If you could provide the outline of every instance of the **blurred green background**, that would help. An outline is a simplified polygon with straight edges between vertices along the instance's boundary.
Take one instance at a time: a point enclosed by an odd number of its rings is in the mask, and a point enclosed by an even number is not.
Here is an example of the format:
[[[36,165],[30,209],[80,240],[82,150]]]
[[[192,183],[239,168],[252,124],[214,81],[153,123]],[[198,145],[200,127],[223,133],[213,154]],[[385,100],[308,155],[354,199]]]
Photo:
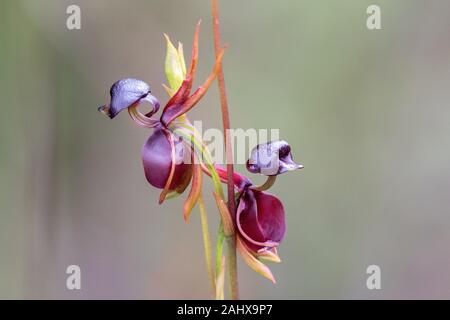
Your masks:
[[[251,271],[239,260],[241,296],[245,298],[279,299],[416,298],[450,298],[450,58],[450,2],[417,0],[405,1],[320,0],[286,1],[257,0],[220,1],[223,42],[230,44],[223,60],[233,128],[280,128],[280,136],[291,143],[295,159],[306,166],[303,171],[281,176],[271,192],[283,199],[288,226],[286,238],[279,250],[283,263],[271,266],[278,284],[274,285]],[[197,212],[187,226],[181,215],[182,198],[157,206],[158,191],[148,186],[141,167],[140,148],[150,132],[134,125],[125,114],[110,122],[96,111],[98,106],[108,101],[110,84],[123,77],[137,77],[151,84],[155,95],[165,100],[163,65],[165,53],[164,32],[185,44],[187,59],[196,21],[203,18],[200,47],[199,79],[205,79],[214,61],[209,2],[204,0],[177,1],[114,0],[6,0],[0,1],[0,298],[150,298],[208,298],[208,288]],[[215,85],[189,118],[203,120],[205,127],[221,127],[217,89]],[[70,291],[65,288],[67,265],[78,264],[82,271],[82,291]],[[371,4],[380,4],[383,30],[369,31],[366,27],[366,8]],[[382,267],[382,290],[366,289],[366,267],[374,263]],[[66,7],[72,3],[81,6],[82,30],[66,29]],[[217,225],[215,205],[209,197],[207,203],[212,231]]]

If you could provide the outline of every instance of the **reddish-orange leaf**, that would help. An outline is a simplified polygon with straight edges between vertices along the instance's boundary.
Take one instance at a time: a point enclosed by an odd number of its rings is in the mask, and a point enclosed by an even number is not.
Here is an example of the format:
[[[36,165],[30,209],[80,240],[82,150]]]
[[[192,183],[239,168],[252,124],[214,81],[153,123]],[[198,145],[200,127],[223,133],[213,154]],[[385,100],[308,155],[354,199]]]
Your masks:
[[[193,163],[192,167],[193,167],[192,183],[190,192],[187,198],[184,203],[183,210],[183,215],[186,222],[188,222],[190,214],[193,208],[197,202],[199,197],[201,193],[202,185],[202,170],[200,164]]]

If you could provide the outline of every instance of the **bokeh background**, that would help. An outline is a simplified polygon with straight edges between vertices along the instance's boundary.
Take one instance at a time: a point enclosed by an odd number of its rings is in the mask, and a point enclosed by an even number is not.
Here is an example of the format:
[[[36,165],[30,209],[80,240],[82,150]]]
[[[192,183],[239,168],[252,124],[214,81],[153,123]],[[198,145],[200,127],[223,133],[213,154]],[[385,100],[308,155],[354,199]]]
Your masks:
[[[306,166],[303,171],[281,176],[272,191],[282,199],[286,209],[288,230],[286,238],[279,251],[284,263],[271,266],[278,282],[274,286],[239,262],[241,296],[245,298],[278,299],[380,299],[450,298],[450,18],[450,2],[417,0],[406,1],[320,0],[279,1],[248,0],[244,1],[220,1],[223,41],[229,44],[224,63],[233,128],[280,128],[281,137],[291,143],[295,159]],[[182,198],[157,206],[158,191],[147,185],[141,165],[140,148],[150,132],[135,126],[125,114],[111,122],[96,111],[98,106],[108,101],[110,84],[123,77],[139,77],[152,85],[154,94],[163,100],[164,31],[190,48],[196,20],[203,19],[200,46],[199,80],[206,77],[214,61],[209,1],[201,0],[173,0],[169,1],[121,0],[2,0],[0,4],[0,297],[53,299],[106,298],[145,299],[208,298],[208,290],[198,215],[194,213],[190,225],[185,225],[181,214]],[[189,117],[204,120],[204,127],[221,127],[216,85]],[[82,269],[82,291],[68,291],[65,286],[67,265],[78,264]],[[374,3],[382,6],[382,30],[370,31],[366,28],[366,7]],[[66,7],[72,3],[81,6],[82,30],[70,31],[66,28]],[[366,289],[366,267],[374,263],[382,267],[382,290]],[[217,225],[215,204],[207,200],[212,231]]]

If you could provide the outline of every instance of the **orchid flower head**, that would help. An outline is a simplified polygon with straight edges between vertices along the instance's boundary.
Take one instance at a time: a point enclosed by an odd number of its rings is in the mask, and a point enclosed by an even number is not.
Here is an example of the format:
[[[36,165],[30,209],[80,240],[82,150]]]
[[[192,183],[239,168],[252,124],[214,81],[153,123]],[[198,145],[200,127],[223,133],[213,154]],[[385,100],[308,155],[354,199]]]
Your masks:
[[[155,96],[151,95],[150,87],[148,84],[141,80],[130,78],[128,79],[122,79],[114,83],[111,88],[110,91],[111,100],[109,105],[101,106],[99,110],[107,115],[112,119],[123,110],[140,104],[145,101],[148,101],[153,107],[151,114],[158,112],[160,106],[160,102]]]
[[[252,151],[249,159],[246,164],[247,170],[252,173],[256,173],[268,176],[273,176],[285,173],[285,172],[297,170],[303,168],[303,166],[294,162],[292,157],[290,145],[286,141],[280,140],[258,144]]]

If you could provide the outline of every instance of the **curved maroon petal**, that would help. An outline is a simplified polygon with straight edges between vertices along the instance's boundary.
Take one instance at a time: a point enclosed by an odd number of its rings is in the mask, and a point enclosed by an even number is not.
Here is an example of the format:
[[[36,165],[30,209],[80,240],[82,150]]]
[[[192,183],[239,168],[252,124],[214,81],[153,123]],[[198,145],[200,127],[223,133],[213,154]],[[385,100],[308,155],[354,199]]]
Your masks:
[[[303,165],[300,165],[294,162],[292,158],[291,149],[290,145],[285,141],[272,141],[270,142],[260,144],[253,149],[246,165],[248,170],[253,173],[259,173],[268,176],[276,175],[303,168]]]
[[[269,247],[276,247],[283,239],[286,230],[284,210],[283,206],[280,200],[274,196],[263,192],[248,189],[241,198],[238,206],[236,219],[239,232],[245,242],[255,253],[262,249]]]
[[[148,182],[153,186],[160,189],[164,189],[171,175],[172,165],[174,163],[174,170],[170,184],[169,190],[173,190],[186,185],[186,179],[190,178],[191,172],[190,163],[183,160],[187,158],[187,149],[180,140],[176,139],[170,132],[162,128],[157,128],[149,138],[142,148],[142,156],[145,175]],[[172,145],[174,145],[175,150],[172,150]],[[171,143],[171,139],[173,139],[173,144]]]
[[[132,106],[141,101],[145,100],[152,104],[153,108],[150,114],[150,116],[158,111],[160,104],[157,98],[151,95],[151,93],[149,85],[143,81],[136,79],[121,79],[112,85],[110,91],[111,99],[110,104],[99,108],[99,110],[107,114],[112,119],[121,111]]]

